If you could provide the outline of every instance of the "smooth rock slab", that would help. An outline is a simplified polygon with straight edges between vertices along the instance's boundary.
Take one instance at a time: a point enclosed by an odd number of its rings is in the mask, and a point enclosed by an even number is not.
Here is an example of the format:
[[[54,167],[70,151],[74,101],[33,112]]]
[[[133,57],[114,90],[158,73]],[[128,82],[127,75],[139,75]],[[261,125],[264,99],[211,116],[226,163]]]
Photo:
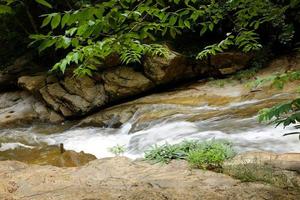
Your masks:
[[[49,109],[42,103],[36,99],[31,95],[27,92],[23,91],[19,91],[15,92],[11,92],[5,93],[0,94],[0,126],[1,128],[14,125],[14,126],[22,124],[31,123],[35,120],[42,122],[50,122],[55,123],[60,122],[64,119],[60,115],[53,111]]]
[[[59,168],[51,166],[45,166],[27,165],[19,162],[7,161],[0,163],[0,199],[3,200],[45,200],[49,199],[62,200],[83,200],[91,199],[108,200],[112,199],[135,200],[151,199],[155,200],[166,199],[188,200],[207,199],[215,200],[232,199],[238,200],[253,199],[300,199],[300,193],[281,189],[267,185],[256,183],[243,183],[228,176],[221,174],[208,171],[194,170],[189,169],[186,162],[180,161],[175,161],[168,165],[163,165],[159,164],[153,165],[140,161],[135,161],[122,157],[109,158],[93,161],[83,167],[73,168]]]

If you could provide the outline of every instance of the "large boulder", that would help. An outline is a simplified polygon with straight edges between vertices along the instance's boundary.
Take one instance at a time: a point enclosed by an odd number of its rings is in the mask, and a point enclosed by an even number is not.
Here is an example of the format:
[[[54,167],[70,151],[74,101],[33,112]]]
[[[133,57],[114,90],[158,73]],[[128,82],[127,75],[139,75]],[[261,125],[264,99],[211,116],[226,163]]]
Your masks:
[[[11,92],[0,94],[0,127],[6,127],[11,126],[22,125],[28,123],[32,123],[34,120],[42,122],[46,122],[55,123],[63,121],[63,117],[48,108],[42,103],[36,99],[31,95],[27,92],[23,91],[18,91],[16,92]]]
[[[132,68],[128,67],[121,67],[123,66],[107,71],[103,73],[102,77],[104,82],[104,86],[105,90],[110,97],[112,101],[122,98],[138,94],[148,90],[154,86],[154,85],[151,80],[150,80],[146,77],[140,72],[134,71]]]
[[[19,77],[19,85],[25,89],[40,97],[54,110],[58,112],[63,114],[63,116],[68,117],[85,114],[96,108],[103,106],[107,101],[107,97],[102,84],[97,82],[93,79],[87,76],[83,77],[66,76],[61,80],[54,76],[42,77],[44,76],[33,76],[29,77],[28,76],[24,77]]]
[[[165,57],[153,56],[155,57],[146,56],[143,64],[144,70],[145,75],[155,83],[157,84],[161,84],[168,83],[172,81],[181,79],[188,78],[194,74],[193,71],[193,65],[189,62],[187,58],[180,54],[169,50],[169,54]]]

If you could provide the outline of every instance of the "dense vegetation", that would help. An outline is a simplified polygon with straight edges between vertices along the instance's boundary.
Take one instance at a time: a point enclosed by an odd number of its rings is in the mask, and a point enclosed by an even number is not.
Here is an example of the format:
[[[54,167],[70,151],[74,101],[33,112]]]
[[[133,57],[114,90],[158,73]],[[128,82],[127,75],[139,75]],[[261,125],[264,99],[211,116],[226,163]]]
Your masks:
[[[151,161],[164,163],[168,163],[174,159],[180,159],[187,160],[191,166],[191,167],[205,169],[211,169],[215,170],[221,168],[221,164],[226,160],[231,158],[235,155],[235,151],[234,151],[230,142],[221,140],[215,140],[207,141],[203,142],[195,140],[187,140],[180,143],[172,145],[166,144],[159,146],[154,146],[149,150],[145,152],[145,159]]]
[[[54,68],[64,72],[69,65],[76,65],[75,74],[91,74],[97,67],[102,60],[113,53],[119,54],[123,64],[139,63],[145,54],[164,56],[168,53],[164,45],[167,40],[169,45],[176,40],[182,50],[186,44],[189,48],[189,56],[199,59],[204,59],[209,56],[228,49],[238,49],[245,52],[255,51],[265,46],[274,46],[281,48],[291,48],[298,41],[300,16],[298,11],[300,4],[298,0],[206,0],[202,1],[192,0],[132,0],[76,1],[70,0],[62,2],[51,0],[1,0],[0,12],[2,20],[11,23],[13,19],[20,27],[10,27],[15,33],[22,29],[22,34],[29,35],[32,40],[31,47],[36,47],[41,52],[48,48],[57,52],[53,59]],[[5,31],[2,36],[4,40],[13,41],[13,35],[8,36]],[[28,45],[27,41],[21,41]]]

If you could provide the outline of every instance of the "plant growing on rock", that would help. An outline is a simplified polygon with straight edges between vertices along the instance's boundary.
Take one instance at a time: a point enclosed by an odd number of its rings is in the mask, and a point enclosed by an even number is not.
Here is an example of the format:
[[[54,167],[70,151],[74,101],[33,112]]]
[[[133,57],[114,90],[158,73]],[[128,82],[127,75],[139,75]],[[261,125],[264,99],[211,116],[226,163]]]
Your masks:
[[[115,146],[114,146],[110,148],[109,147],[109,151],[115,155],[115,156],[119,156],[125,153],[126,149],[124,145],[117,145]]]
[[[151,161],[164,163],[168,163],[174,159],[180,159],[187,160],[192,167],[206,169],[211,169],[220,168],[223,161],[231,158],[235,155],[235,151],[234,151],[230,142],[222,140],[214,140],[202,142],[195,140],[190,141],[186,140],[180,143],[172,145],[166,144],[159,146],[154,146],[149,150],[145,152],[145,159]]]

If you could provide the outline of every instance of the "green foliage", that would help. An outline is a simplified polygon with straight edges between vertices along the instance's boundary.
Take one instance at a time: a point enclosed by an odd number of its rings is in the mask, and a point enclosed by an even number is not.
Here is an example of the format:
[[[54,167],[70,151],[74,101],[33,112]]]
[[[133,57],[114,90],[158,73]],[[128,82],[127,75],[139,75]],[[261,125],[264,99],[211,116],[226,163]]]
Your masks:
[[[275,124],[276,126],[283,125],[284,127],[292,125],[297,129],[299,129],[300,127],[298,124],[300,121],[300,98],[298,98],[291,101],[281,104],[275,106],[271,108],[266,108],[260,111],[259,114],[259,121],[262,122],[270,122]],[[276,87],[280,89],[284,88],[284,84],[290,81],[299,80],[300,78],[300,71],[293,71],[281,74],[280,74],[263,79],[258,80],[258,84],[261,84],[265,82],[270,82]],[[300,133],[300,132],[291,132],[293,133],[288,133],[284,135],[300,134]],[[299,141],[300,139],[300,135],[299,136]]]
[[[125,153],[126,149],[125,146],[117,145],[111,148],[109,148],[109,151],[115,155],[115,156],[119,156]]]
[[[207,39],[210,34],[218,35],[214,40],[215,44],[204,47],[195,58],[202,59],[231,48],[239,49],[245,52],[255,51],[262,48],[262,33],[266,30],[271,30],[273,34],[271,38],[284,44],[292,43],[295,33],[293,22],[287,20],[286,16],[290,10],[298,9],[298,3],[266,0],[218,0],[214,1],[178,0],[162,0],[158,1],[146,0],[107,0],[92,4],[84,4],[78,9],[70,9],[69,11],[57,12],[41,15],[44,17],[41,27],[51,29],[48,34],[38,34],[30,37],[40,44],[39,52],[49,48],[64,49],[68,52],[65,58],[56,64],[53,68],[64,72],[67,67],[75,63],[78,67],[76,73],[90,74],[96,68],[91,66],[94,60],[100,60],[100,62],[112,53],[117,53],[124,64],[139,63],[145,54],[167,56],[166,48],[158,43],[163,40],[173,40],[184,34],[198,34],[203,41],[212,41]],[[46,1],[36,0],[45,7],[53,7]],[[199,46],[204,46],[200,42]]]
[[[232,158],[235,154],[234,150],[232,148],[231,144],[227,142],[221,142],[211,141],[213,142],[208,142],[199,147],[193,151],[189,152],[187,158],[188,161],[192,167],[204,169],[216,169],[221,168],[221,164],[226,160]]]
[[[226,141],[220,140],[213,140],[205,142],[201,142],[194,140],[190,141],[184,141],[178,144],[170,145],[171,144],[166,144],[159,146],[154,146],[149,150],[145,152],[145,159],[151,161],[164,163],[168,163],[174,159],[183,159],[188,161],[193,167],[202,168],[207,168],[211,169],[213,167],[220,167],[220,164],[225,160],[230,158],[235,155],[235,153],[230,143]]]
[[[277,73],[277,74],[262,78],[259,78],[249,84],[250,87],[255,88],[263,85],[270,84],[274,87],[278,89],[283,89],[284,85],[288,82],[298,80],[300,80],[300,71],[289,71],[285,73]]]

